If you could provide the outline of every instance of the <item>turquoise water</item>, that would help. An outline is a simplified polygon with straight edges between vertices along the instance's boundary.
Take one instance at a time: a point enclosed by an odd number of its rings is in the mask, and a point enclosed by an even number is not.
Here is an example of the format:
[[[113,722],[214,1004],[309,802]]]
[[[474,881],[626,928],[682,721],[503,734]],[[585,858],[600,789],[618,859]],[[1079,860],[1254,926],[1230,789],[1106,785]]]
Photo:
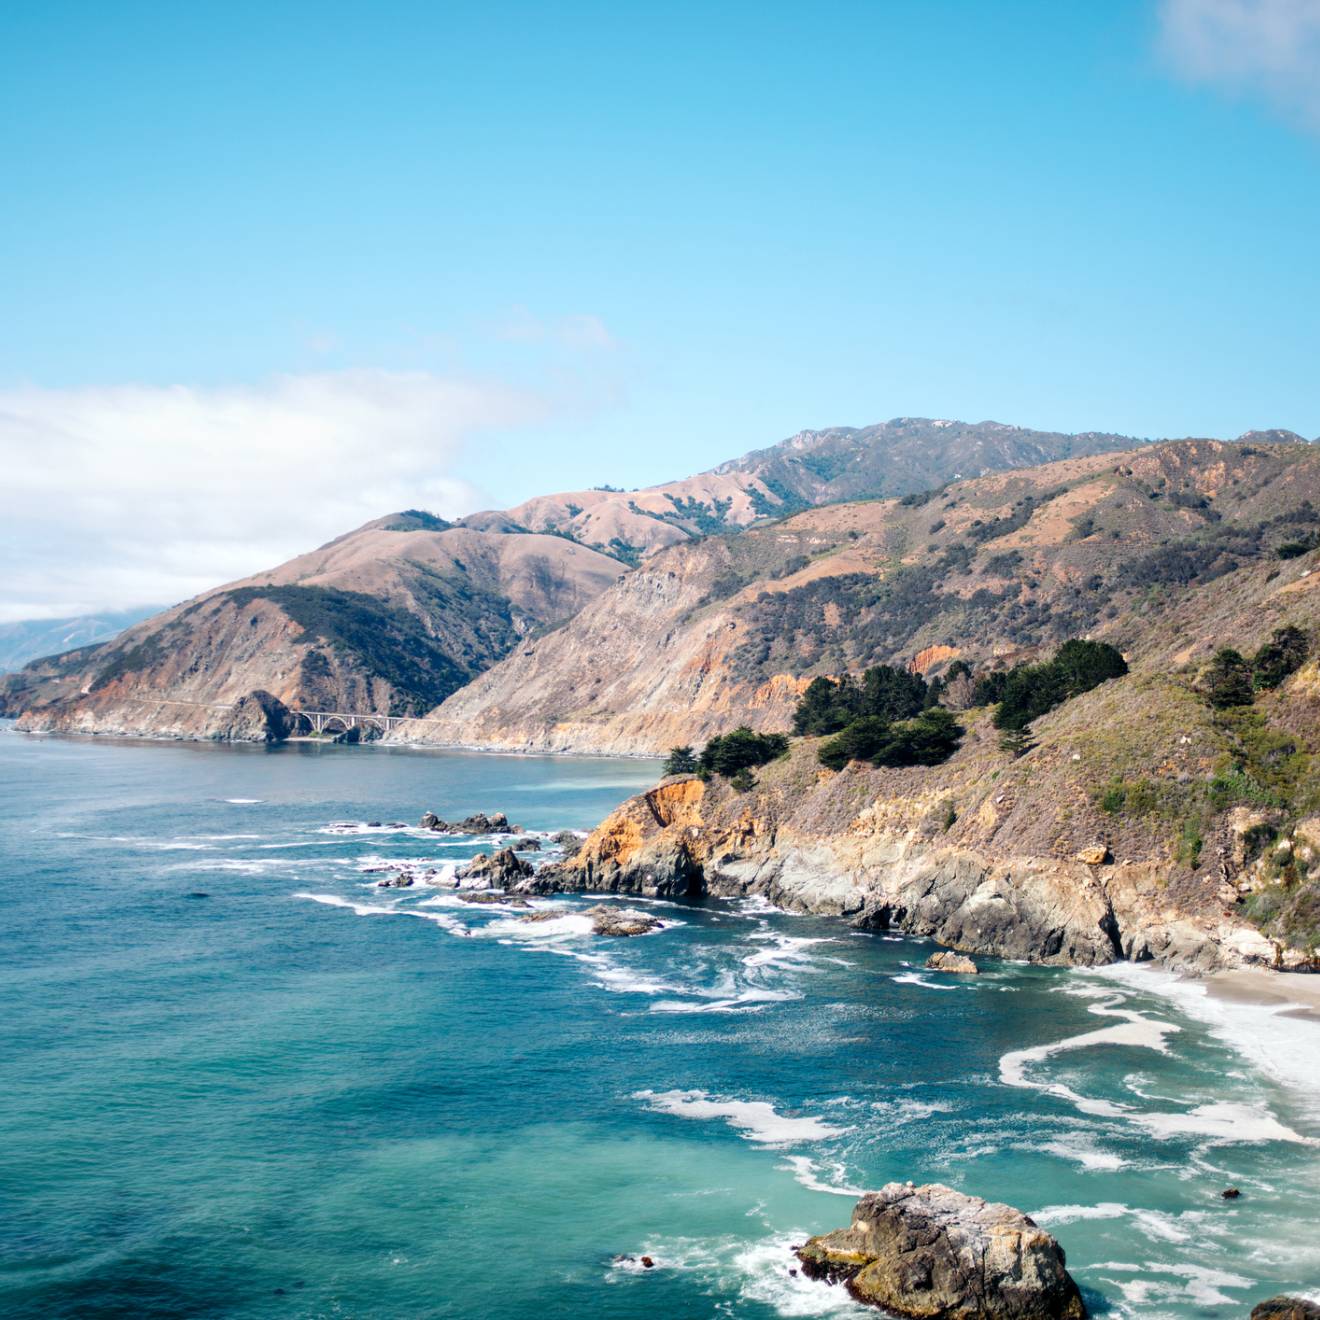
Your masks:
[[[364,824],[501,809],[528,829],[586,828],[656,773],[652,764],[296,746],[274,749],[42,739],[0,730],[0,1312],[6,1316],[467,1317],[766,1317],[855,1313],[843,1293],[790,1275],[792,1242],[847,1222],[853,1190],[897,1178],[940,1181],[1032,1211],[1059,1237],[1094,1310],[1116,1316],[1235,1317],[1280,1288],[1320,1288],[1320,1118],[1305,1070],[1317,1057],[1314,1028],[1250,1010],[1218,1010],[1167,979],[988,964],[976,981],[943,983],[919,970],[930,946],[777,912],[758,902],[649,905],[666,929],[628,942],[590,937],[578,898],[553,923],[520,924],[516,912],[470,908],[438,888],[380,891],[361,869],[380,859],[428,857],[439,870],[486,845]],[[652,1271],[614,1257],[653,1255]],[[1217,1193],[1231,1182],[1245,1194],[1228,1204]]]

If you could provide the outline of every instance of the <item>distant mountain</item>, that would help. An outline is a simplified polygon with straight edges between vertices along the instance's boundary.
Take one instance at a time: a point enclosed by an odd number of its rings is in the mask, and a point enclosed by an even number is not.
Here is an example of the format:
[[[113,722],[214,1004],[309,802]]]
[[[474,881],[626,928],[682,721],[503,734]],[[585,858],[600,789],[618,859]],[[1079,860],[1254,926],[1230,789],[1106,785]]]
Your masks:
[[[26,620],[0,625],[0,674],[16,670],[34,659],[58,654],[79,647],[111,639],[126,628],[157,612],[160,606],[55,619]]]
[[[450,523],[417,508],[382,517],[278,568],[204,594],[135,626],[116,640],[34,663],[0,681],[0,713],[22,714],[25,727],[200,737],[278,737],[283,726],[269,720],[270,698],[295,707],[418,716],[445,702],[442,726],[458,741],[544,743],[651,750],[677,729],[700,730],[745,699],[735,683],[710,707],[716,669],[688,706],[667,707],[682,696],[662,662],[692,614],[769,576],[775,593],[856,560],[859,572],[874,571],[881,538],[876,520],[917,531],[907,505],[867,504],[863,513],[804,513],[839,501],[917,499],[921,492],[1012,468],[1131,449],[1141,442],[1115,435],[1038,432],[997,424],[902,418],[872,427],[808,431],[692,478],[632,492],[603,489],[541,497],[504,511],[484,511]],[[633,639],[614,638],[597,654],[578,650],[547,679],[542,665],[519,687],[529,657],[554,655],[564,643],[541,635],[563,626],[627,573],[627,582],[565,632],[566,638],[637,615]],[[792,674],[814,663],[768,642],[781,673]],[[258,692],[261,717],[234,722],[230,706]],[[445,701],[506,657],[498,676],[449,703]],[[787,689],[761,701],[761,718],[782,711]],[[757,666],[758,682],[792,683],[774,676],[768,659]],[[836,518],[857,519],[857,537],[843,536]],[[1256,438],[1277,448],[1291,434],[1262,432]],[[632,707],[625,713],[607,704],[625,690]],[[695,652],[686,659],[700,676],[704,660]],[[617,652],[620,642],[657,649]]]
[[[967,423],[919,418],[900,418],[867,427],[808,431],[686,479],[630,492],[605,488],[538,497],[508,510],[504,516],[531,530],[557,532],[634,564],[653,552],[696,537],[737,530],[760,521],[784,517],[812,506],[862,498],[881,498],[917,492],[956,480],[1078,456],[1129,449],[1141,442],[1131,437],[1098,433],[1070,434],[1034,431],[993,422]]]

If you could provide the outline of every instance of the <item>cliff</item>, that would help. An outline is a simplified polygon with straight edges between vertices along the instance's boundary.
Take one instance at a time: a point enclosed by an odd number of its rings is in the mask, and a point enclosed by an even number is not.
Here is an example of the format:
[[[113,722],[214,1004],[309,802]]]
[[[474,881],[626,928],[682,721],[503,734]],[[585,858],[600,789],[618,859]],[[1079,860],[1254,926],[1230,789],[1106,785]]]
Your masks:
[[[1301,966],[1320,933],[1306,926],[1272,926],[1261,895],[1274,893],[1280,856],[1305,852],[1303,876],[1292,875],[1286,892],[1301,898],[1316,888],[1305,867],[1320,869],[1320,820],[1289,827],[1283,786],[1272,806],[1260,806],[1262,768],[1239,760],[1238,732],[1179,677],[1133,673],[1068,702],[1035,724],[1036,747],[1018,759],[1002,749],[986,710],[965,712],[963,745],[945,765],[884,770],[857,762],[836,773],[816,762],[817,739],[795,739],[790,755],[758,770],[756,787],[740,793],[723,779],[673,778],[620,806],[563,865],[543,869],[526,887],[660,895],[762,896],[787,909],[843,916],[866,928],[894,928],[968,952],[1047,963],[1088,965],[1150,959],[1204,970],[1235,965]],[[1297,713],[1320,678],[1309,664],[1251,715],[1265,724]],[[1317,782],[1308,756],[1293,768],[1295,801],[1313,801]],[[1195,848],[1188,848],[1187,821],[1195,821]],[[1114,785],[1144,786],[1116,796]]]

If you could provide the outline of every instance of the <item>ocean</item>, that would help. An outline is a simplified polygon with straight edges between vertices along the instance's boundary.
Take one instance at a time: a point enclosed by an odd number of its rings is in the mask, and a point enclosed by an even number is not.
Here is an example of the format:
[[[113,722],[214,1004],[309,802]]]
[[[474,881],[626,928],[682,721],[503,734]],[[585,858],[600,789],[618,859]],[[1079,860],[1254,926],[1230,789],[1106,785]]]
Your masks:
[[[648,936],[612,941],[589,934],[588,896],[534,901],[560,915],[528,924],[519,908],[467,906],[442,886],[378,889],[378,865],[417,858],[443,879],[492,839],[435,837],[414,827],[425,809],[447,818],[500,809],[547,844],[556,830],[584,830],[658,774],[656,763],[291,744],[279,748],[41,738],[0,726],[0,1313],[7,1317],[585,1317],[616,1320],[868,1315],[840,1290],[797,1275],[791,1245],[847,1222],[856,1191],[895,1179],[940,1182],[1024,1209],[1058,1237],[1093,1313],[1116,1317],[1235,1318],[1277,1291],[1320,1292],[1320,1037],[1314,1024],[1215,1002],[1165,972],[1041,968],[986,959],[976,979],[924,972],[929,943],[779,912],[762,901],[640,902],[665,928]]]

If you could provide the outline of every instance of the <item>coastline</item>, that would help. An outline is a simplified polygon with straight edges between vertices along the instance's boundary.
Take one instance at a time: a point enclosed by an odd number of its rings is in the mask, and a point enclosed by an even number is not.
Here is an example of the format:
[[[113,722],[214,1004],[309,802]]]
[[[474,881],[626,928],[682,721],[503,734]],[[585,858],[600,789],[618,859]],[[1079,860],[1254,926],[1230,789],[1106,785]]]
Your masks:
[[[1208,1027],[1213,1034],[1244,1058],[1293,1094],[1301,1102],[1312,1128],[1310,1140],[1320,1140],[1320,976],[1250,968],[1229,969],[1197,978],[1150,964],[1116,963],[1091,971],[1109,981],[1170,1000],[1185,1014]]]

